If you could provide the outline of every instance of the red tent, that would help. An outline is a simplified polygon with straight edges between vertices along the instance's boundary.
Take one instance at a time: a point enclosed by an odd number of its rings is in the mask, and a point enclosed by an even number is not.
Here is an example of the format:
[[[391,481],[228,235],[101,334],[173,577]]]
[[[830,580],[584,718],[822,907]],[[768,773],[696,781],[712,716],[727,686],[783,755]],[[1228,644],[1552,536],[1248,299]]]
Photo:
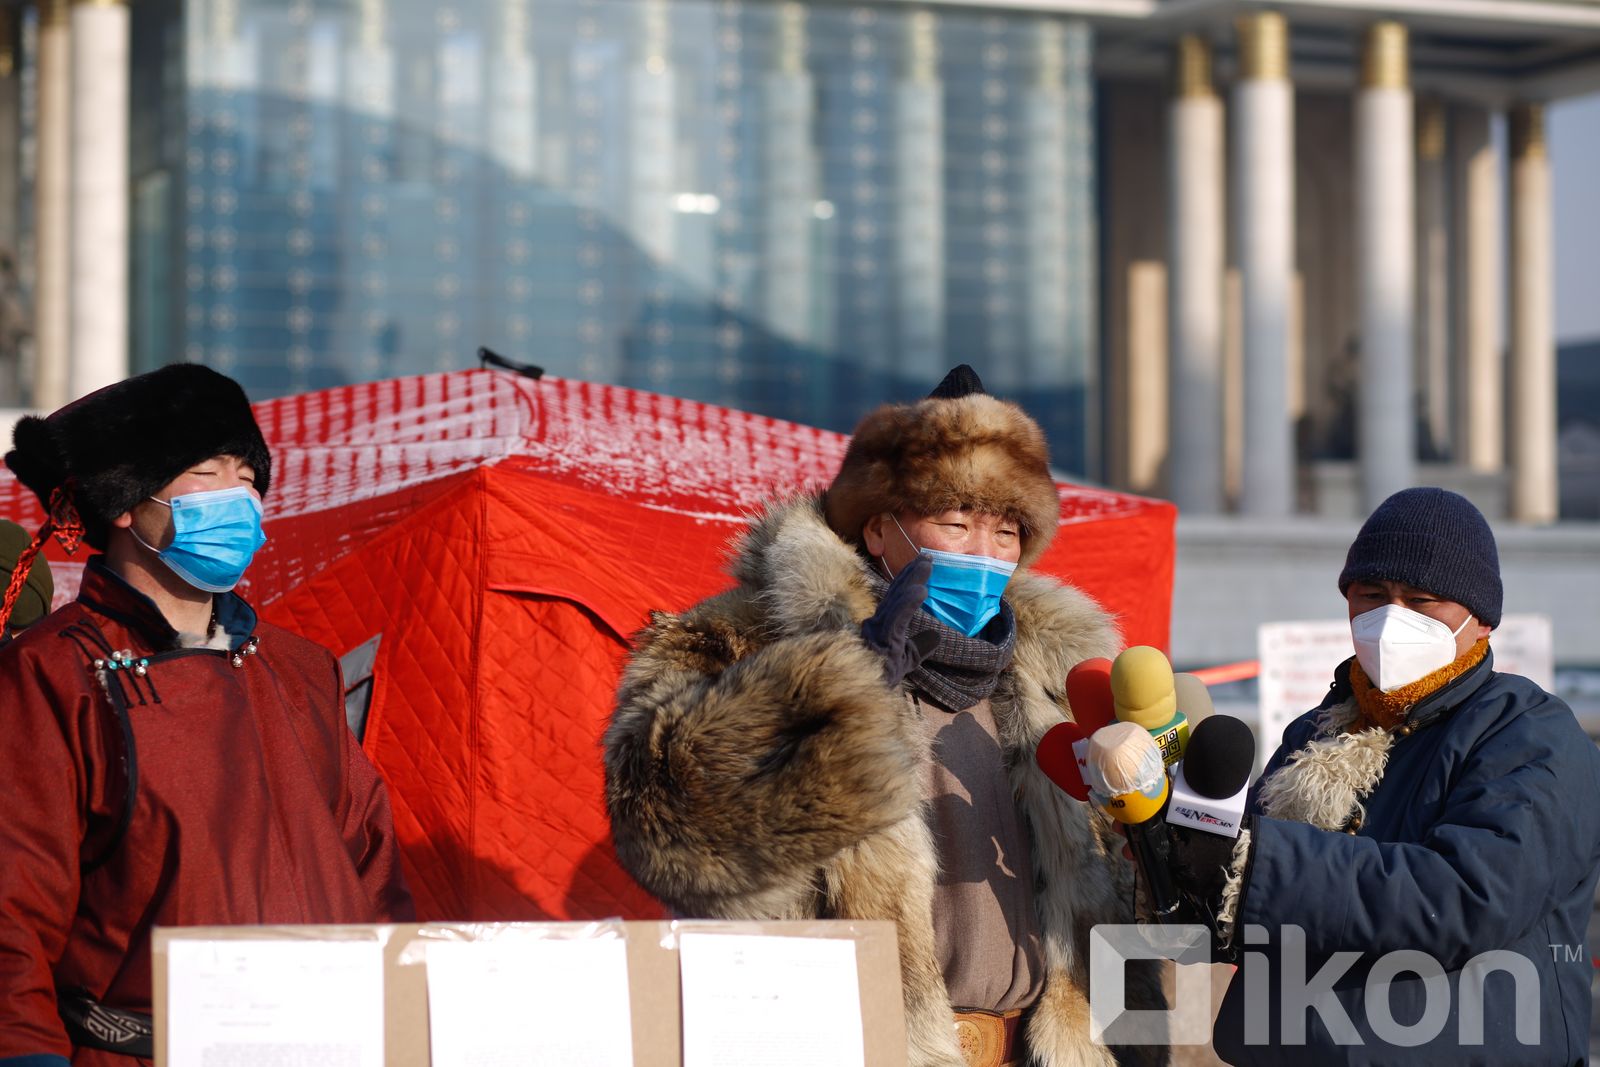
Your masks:
[[[678,610],[730,583],[721,570],[728,540],[769,495],[827,484],[843,455],[846,437],[771,419],[622,388],[470,370],[354,386],[257,404],[256,413],[274,456],[273,486],[267,504],[268,538],[242,590],[270,620],[319,641],[342,656],[378,637],[364,745],[388,783],[411,880],[423,918],[510,919],[657,916],[660,908],[618,868],[608,841],[598,746],[629,637],[654,609]],[[1038,566],[1089,591],[1118,616],[1127,642],[1166,646],[1174,560],[1174,508],[1162,502],[1062,485],[1062,531]],[[35,528],[43,518],[31,495],[0,472],[0,513]],[[60,599],[74,595],[82,564],[53,553]]]

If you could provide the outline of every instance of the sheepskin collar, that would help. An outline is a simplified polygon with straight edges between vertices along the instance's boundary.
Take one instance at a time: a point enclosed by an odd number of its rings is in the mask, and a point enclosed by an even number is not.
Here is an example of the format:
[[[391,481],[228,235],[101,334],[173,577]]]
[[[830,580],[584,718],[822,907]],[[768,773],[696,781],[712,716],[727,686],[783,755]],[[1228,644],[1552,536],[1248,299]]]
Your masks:
[[[1405,737],[1440,720],[1486,681],[1492,672],[1492,655],[1483,641],[1481,657],[1476,647],[1461,659],[1471,661],[1430,693],[1416,700],[1392,730],[1367,724],[1358,699],[1354,673],[1360,667],[1353,658],[1340,666],[1332,695],[1317,716],[1312,738],[1260,787],[1258,798],[1262,813],[1269,817],[1353,833],[1365,822],[1364,801],[1380,784],[1391,750],[1398,737]]]
[[[1373,728],[1350,733],[1344,731],[1357,720],[1358,710],[1353,697],[1326,709],[1319,719],[1316,735],[1260,786],[1259,806],[1267,817],[1303,823],[1329,830],[1344,830],[1359,826],[1366,814],[1362,802],[1380,783],[1395,736],[1389,731]]]

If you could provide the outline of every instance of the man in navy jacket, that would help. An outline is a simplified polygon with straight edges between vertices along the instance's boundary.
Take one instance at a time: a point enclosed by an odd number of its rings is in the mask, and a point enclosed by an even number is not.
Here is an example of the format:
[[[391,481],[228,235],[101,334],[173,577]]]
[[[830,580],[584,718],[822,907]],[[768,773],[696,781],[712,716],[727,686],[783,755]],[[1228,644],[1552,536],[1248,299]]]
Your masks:
[[[1494,672],[1488,637],[1500,620],[1502,591],[1495,540],[1481,513],[1461,496],[1437,488],[1416,488],[1390,496],[1368,519],[1350,549],[1338,586],[1347,599],[1357,655],[1339,667],[1325,703],[1293,723],[1252,792],[1246,830],[1220,865],[1183,864],[1180,888],[1214,904],[1219,938],[1239,965],[1214,1026],[1214,1048],[1232,1064],[1573,1064],[1587,1061],[1593,969],[1585,937],[1600,866],[1600,756],[1565,704],[1523,677]]]

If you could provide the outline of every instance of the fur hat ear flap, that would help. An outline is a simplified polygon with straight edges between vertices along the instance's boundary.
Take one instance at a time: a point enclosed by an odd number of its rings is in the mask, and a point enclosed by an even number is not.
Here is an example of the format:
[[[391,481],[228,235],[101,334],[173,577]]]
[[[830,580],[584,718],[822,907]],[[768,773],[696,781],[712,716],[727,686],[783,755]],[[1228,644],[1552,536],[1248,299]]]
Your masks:
[[[254,468],[256,490],[264,496],[270,487],[271,457],[244,392],[236,382],[202,365],[175,364],[110,385],[69,404],[45,418],[24,418],[14,430],[14,449],[5,456],[7,465],[48,509],[53,491],[70,483],[72,502],[83,523],[85,541],[104,549],[111,521],[197,463],[220,455],[236,456]]]
[[[1002,516],[1018,523],[1022,538],[1021,566],[1029,565],[1043,553],[1059,526],[1060,499],[1049,469],[1047,444],[1039,426],[1017,406],[980,392],[965,392],[949,398],[936,396],[908,405],[885,405],[868,414],[857,427],[839,471],[825,495],[824,508],[829,525],[842,539],[859,546],[863,524],[875,514],[907,512],[929,516],[960,509]]]

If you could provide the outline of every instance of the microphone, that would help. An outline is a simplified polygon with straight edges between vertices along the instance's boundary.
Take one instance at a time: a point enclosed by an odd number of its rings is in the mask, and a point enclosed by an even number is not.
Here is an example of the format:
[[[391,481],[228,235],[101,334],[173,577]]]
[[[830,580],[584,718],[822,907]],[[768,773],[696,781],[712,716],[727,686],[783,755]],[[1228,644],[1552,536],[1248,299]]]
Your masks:
[[[1089,793],[1085,777],[1089,736],[1114,720],[1113,702],[1110,684],[1111,660],[1102,657],[1081,661],[1069,671],[1065,684],[1069,708],[1073,717],[1071,724],[1060,724],[1047,733],[1035,754],[1050,779],[1078,800],[1088,800]],[[1075,726],[1070,749],[1076,765],[1072,771],[1057,766],[1055,773],[1044,764],[1045,740],[1056,734],[1052,747],[1062,744],[1066,734],[1062,730],[1063,725]],[[1052,750],[1048,758],[1053,761],[1060,759]]]
[[[1255,742],[1250,728],[1239,719],[1217,714],[1197,725],[1172,787],[1166,826],[1168,876],[1179,892],[1181,920],[1202,922],[1216,933],[1218,914],[1243,822],[1250,774],[1254,764]]]
[[[1121,653],[1114,661],[1110,675],[1116,717],[1122,721],[1136,724],[1147,730],[1156,743],[1164,764],[1170,767],[1181,759],[1188,740],[1189,722],[1178,707],[1173,674],[1170,663],[1162,652],[1150,646],[1133,646]]]
[[[1187,673],[1174,674],[1174,689],[1178,708],[1186,717],[1190,725],[1191,737],[1199,723],[1214,713],[1214,706],[1207,684],[1196,675]]]
[[[1101,728],[1090,738],[1087,765],[1092,799],[1113,819],[1125,825],[1132,852],[1146,884],[1155,917],[1164,918],[1176,912],[1181,902],[1170,873],[1169,847],[1161,816],[1163,806],[1168,800],[1168,781],[1161,755],[1149,732],[1134,723],[1120,722]]]
[[[1102,657],[1081,661],[1070,670],[1066,679],[1066,693],[1074,721],[1082,727],[1086,738],[1115,719],[1111,681],[1112,661]]]
[[[1056,785],[1075,799],[1086,802],[1089,797],[1089,790],[1084,780],[1079,749],[1086,748],[1087,741],[1082,728],[1076,722],[1060,722],[1045,733],[1036,747],[1035,759],[1042,772]]]
[[[1255,739],[1248,725],[1232,716],[1217,715],[1206,719],[1195,727],[1184,758],[1174,775],[1166,817],[1169,828],[1185,827],[1231,839],[1239,835],[1255,753]]]

